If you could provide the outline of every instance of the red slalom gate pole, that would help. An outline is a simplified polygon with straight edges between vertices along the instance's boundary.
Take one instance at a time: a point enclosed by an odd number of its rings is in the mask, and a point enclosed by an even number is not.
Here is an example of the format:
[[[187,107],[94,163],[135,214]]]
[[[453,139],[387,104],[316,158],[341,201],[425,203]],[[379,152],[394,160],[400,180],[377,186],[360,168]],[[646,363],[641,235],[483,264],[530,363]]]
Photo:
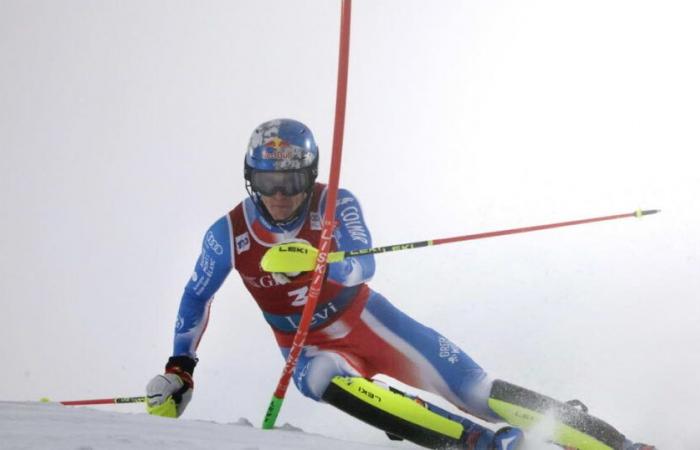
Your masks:
[[[331,262],[337,262],[341,261],[345,258],[365,255],[399,251],[465,241],[483,239],[514,234],[524,233],[570,226],[635,217],[640,218],[644,216],[660,213],[659,209],[645,210],[640,209],[634,212],[567,221],[547,224],[508,229],[430,240],[421,241],[355,250],[345,252],[341,251],[331,253],[329,257]]]
[[[273,429],[282,404],[292,375],[306,340],[312,317],[322,290],[324,276],[327,266],[327,257],[331,247],[331,240],[335,223],[335,214],[337,193],[339,181],[345,117],[348,70],[351,8],[351,0],[342,0],[341,13],[340,38],[335,116],[330,174],[327,195],[325,216],[318,249],[318,254],[306,304],[303,310],[299,325],[279,381],[266,412],[262,429]]]
[[[495,231],[455,237],[438,239],[431,241],[431,245],[438,245],[456,242],[488,238],[505,235],[530,232],[543,230],[584,224],[597,222],[644,216],[658,213],[660,210],[639,210],[634,212],[611,215],[563,222],[540,225],[518,228]]]
[[[138,403],[145,402],[146,398],[142,396],[138,397],[123,397],[100,399],[79,400],[65,401],[59,401],[58,403],[68,406],[81,406],[90,405],[113,404]],[[40,400],[43,402],[49,402],[49,399],[43,398]]]

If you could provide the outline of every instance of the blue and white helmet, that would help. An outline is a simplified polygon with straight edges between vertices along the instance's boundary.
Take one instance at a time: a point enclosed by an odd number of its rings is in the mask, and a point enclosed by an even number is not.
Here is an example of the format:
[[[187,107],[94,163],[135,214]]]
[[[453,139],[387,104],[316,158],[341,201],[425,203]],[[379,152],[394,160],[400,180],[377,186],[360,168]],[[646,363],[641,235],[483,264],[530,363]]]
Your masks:
[[[277,192],[287,195],[295,195],[306,191],[308,201],[318,173],[318,162],[319,154],[316,142],[310,129],[302,123],[291,119],[276,119],[265,122],[257,127],[251,136],[245,158],[244,175],[248,192],[258,208],[272,223],[280,223],[271,219],[260,199],[260,195],[273,195]],[[303,208],[300,208],[293,217],[285,220],[286,223],[296,218]]]
[[[270,171],[299,170],[318,166],[318,147],[310,129],[302,123],[291,119],[275,119],[259,125],[254,131],[250,139],[245,160],[246,169]]]

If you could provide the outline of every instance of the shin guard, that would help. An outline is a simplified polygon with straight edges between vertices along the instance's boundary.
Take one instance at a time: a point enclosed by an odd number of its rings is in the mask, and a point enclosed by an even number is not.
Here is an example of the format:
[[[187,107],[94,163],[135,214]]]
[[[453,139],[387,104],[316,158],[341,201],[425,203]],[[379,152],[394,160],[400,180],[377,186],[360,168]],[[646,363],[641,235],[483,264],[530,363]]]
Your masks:
[[[386,389],[366,379],[357,377],[338,377],[333,378],[323,396],[324,401],[365,422],[384,431],[391,436],[402,438],[428,448],[439,449],[449,448],[462,449],[486,449],[493,440],[494,432],[439,408],[403,394]]]

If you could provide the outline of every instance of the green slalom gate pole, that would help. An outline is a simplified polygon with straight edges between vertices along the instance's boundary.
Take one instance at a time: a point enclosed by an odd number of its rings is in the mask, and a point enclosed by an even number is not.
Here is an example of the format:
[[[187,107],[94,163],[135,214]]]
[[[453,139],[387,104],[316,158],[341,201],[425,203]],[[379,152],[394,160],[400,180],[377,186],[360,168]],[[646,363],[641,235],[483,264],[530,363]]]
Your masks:
[[[306,340],[313,314],[320,296],[327,264],[327,256],[330,250],[333,231],[335,224],[335,215],[337,192],[339,183],[340,167],[344,129],[348,71],[351,0],[342,0],[341,11],[340,40],[335,117],[330,175],[327,191],[325,216],[313,276],[309,289],[309,293],[292,346],[278,383],[266,412],[263,422],[262,429],[273,429],[282,405],[291,377]]]

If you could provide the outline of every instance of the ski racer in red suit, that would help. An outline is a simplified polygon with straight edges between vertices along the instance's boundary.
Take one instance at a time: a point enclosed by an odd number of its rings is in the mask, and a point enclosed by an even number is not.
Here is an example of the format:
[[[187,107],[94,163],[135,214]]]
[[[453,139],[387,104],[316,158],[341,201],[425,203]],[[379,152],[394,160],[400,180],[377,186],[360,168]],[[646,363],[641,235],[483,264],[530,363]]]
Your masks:
[[[459,347],[436,331],[412,319],[367,285],[376,270],[373,256],[365,255],[330,264],[306,343],[293,374],[294,385],[306,396],[318,401],[325,401],[388,432],[393,439],[404,438],[432,448],[450,447],[483,450],[515,450],[524,439],[520,428],[507,426],[495,432],[470,420],[398,391],[366,385],[364,389],[375,389],[388,399],[393,396],[409,402],[397,401],[393,411],[380,411],[341,390],[343,383],[364,382],[381,372],[409,385],[440,395],[461,410],[490,422],[501,422],[509,418],[493,407],[494,392],[529,392],[493,379]],[[299,121],[279,119],[263,123],[253,133],[246,153],[244,175],[249,196],[211,226],[205,234],[200,256],[182,297],[176,323],[173,354],[166,364],[165,374],[156,376],[147,386],[147,406],[151,414],[179,417],[191,399],[197,346],[206,328],[211,301],[231,270],[236,269],[270,327],[284,357],[288,355],[307,297],[311,273],[267,273],[259,265],[266,250],[280,243],[304,241],[313,245],[319,241],[326,204],[326,186],[317,182],[318,148],[310,130]],[[340,188],[337,195],[336,218],[337,224],[333,237],[333,250],[347,251],[372,247],[372,241],[358,201],[351,192]],[[617,435],[614,450],[644,448]],[[426,426],[413,418],[416,414],[434,425]],[[451,424],[457,427],[457,434],[441,430],[450,428]]]

